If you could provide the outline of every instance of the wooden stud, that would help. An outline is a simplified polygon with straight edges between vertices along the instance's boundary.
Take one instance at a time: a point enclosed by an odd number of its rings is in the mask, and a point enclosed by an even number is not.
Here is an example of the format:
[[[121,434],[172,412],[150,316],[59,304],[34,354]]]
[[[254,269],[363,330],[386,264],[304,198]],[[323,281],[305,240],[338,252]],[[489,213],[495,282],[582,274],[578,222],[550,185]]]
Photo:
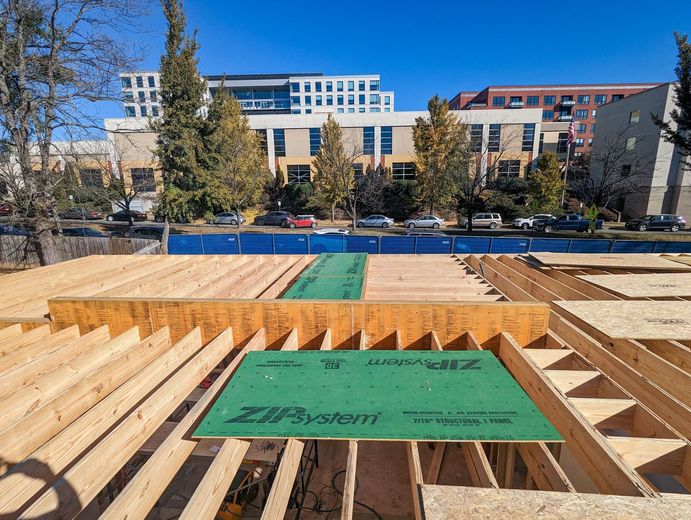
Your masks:
[[[59,331],[46,337],[42,336],[40,341],[33,340],[18,347],[16,341],[13,346],[4,346],[0,345],[0,364],[1,362],[0,374],[6,374],[19,366],[59,349],[67,343],[79,337],[79,329],[77,325],[72,325],[64,329]],[[31,332],[19,337],[25,339]],[[12,340],[5,343],[13,344]]]
[[[411,496],[415,520],[422,520],[423,516],[420,492],[420,486],[424,483],[422,470],[418,451],[417,442],[413,441],[408,441],[405,443],[408,465],[409,475],[411,490]]]
[[[355,440],[350,440],[348,446],[348,454],[345,475],[341,513],[341,520],[351,520],[353,516],[354,499],[355,495],[356,477],[357,464],[358,442]]]
[[[515,460],[516,448],[514,443],[509,443],[507,447],[507,451],[506,464],[504,471],[504,475],[503,488],[513,488],[513,480],[515,468]],[[555,466],[559,467],[557,463]]]
[[[286,509],[299,467],[304,447],[304,443],[291,437],[287,442],[282,455],[278,470],[269,494],[261,516],[262,520],[283,520],[286,513]]]
[[[326,329],[323,336],[320,346],[320,350],[331,350],[332,348],[332,340],[331,329]]]
[[[438,442],[440,443],[435,443],[435,447],[433,456],[430,465],[428,469],[427,476],[424,481],[427,484],[436,484],[438,479],[439,475],[443,462],[444,455],[446,450],[447,443],[443,442]]]
[[[4,328],[0,328],[0,347],[4,341],[14,338],[22,334],[22,328],[21,324],[17,323]]]
[[[538,489],[548,491],[575,492],[576,490],[550,451],[549,451],[544,443],[517,443],[516,447]]]
[[[499,486],[493,472],[481,443],[473,441],[474,442],[461,442],[461,445],[468,470],[474,486],[481,487],[485,487],[498,488]]]
[[[298,330],[295,328],[293,328],[283,344],[280,350],[293,351],[299,349],[298,336]]]

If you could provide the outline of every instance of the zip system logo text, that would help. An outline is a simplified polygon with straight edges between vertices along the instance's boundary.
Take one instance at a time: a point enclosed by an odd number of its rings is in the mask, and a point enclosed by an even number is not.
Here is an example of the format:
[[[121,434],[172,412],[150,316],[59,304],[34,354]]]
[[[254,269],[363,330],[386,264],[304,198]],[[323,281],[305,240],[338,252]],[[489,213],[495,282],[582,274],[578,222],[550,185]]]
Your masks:
[[[443,359],[439,361],[428,359],[420,359],[378,358],[380,359],[370,359],[366,365],[395,366],[412,366],[419,365],[431,370],[481,370],[481,365],[479,367],[480,359]]]
[[[316,424],[321,425],[328,424],[351,425],[375,425],[379,417],[379,414],[357,414],[337,412],[323,413],[308,413],[306,409],[302,407],[254,407],[250,406],[240,408],[243,413],[225,421],[227,423],[277,423],[285,421],[291,424],[300,424],[305,425]]]

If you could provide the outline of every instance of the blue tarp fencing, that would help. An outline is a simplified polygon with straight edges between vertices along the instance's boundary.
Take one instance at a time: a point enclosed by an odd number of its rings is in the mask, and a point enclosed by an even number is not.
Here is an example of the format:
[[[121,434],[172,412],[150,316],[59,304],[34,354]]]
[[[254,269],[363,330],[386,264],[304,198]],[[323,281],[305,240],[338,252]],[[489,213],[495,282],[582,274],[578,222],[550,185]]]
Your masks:
[[[282,254],[299,255],[324,253],[363,252],[374,254],[468,254],[546,252],[585,253],[691,253],[691,241],[683,242],[589,239],[491,237],[485,236],[431,237],[340,235],[239,233],[234,234],[170,235],[168,249],[170,254]]]

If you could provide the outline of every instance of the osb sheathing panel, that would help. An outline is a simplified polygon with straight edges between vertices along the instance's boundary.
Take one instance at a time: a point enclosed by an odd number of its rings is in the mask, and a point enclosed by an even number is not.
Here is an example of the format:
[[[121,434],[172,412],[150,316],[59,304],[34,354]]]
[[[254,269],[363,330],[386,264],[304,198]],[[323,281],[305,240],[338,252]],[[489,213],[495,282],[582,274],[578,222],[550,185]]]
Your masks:
[[[683,498],[645,498],[590,494],[508,489],[487,489],[470,487],[423,485],[421,490],[425,519],[430,520],[533,520],[537,518],[565,520],[584,520],[588,519],[607,520],[663,520],[691,518],[691,501]]]
[[[616,339],[655,339],[691,340],[691,301],[555,301],[554,303],[611,338]]]
[[[620,295],[633,298],[687,296],[691,296],[691,273],[656,273],[650,274],[592,275],[578,275],[579,278],[614,292]]]
[[[208,342],[227,327],[232,327],[236,346],[241,346],[260,328],[266,328],[267,345],[274,348],[296,327],[301,348],[318,348],[325,330],[330,328],[334,348],[358,348],[361,329],[365,331],[367,346],[395,346],[395,332],[399,330],[404,347],[430,348],[429,332],[435,330],[443,346],[454,346],[465,332],[472,331],[481,342],[493,340],[502,331],[509,333],[523,346],[547,333],[549,306],[542,303],[493,302],[473,303],[454,302],[416,303],[265,300],[248,300],[67,298],[56,298],[48,301],[56,331],[76,323],[83,333],[108,323],[112,335],[116,335],[136,325],[140,327],[140,333],[145,336],[164,326],[170,327],[171,339],[175,342],[195,327],[201,327],[204,343]]]
[[[545,265],[554,266],[583,267],[615,268],[644,269],[652,269],[686,271],[691,270],[691,266],[667,260],[657,255],[651,254],[600,254],[544,253],[530,253],[530,256]]]

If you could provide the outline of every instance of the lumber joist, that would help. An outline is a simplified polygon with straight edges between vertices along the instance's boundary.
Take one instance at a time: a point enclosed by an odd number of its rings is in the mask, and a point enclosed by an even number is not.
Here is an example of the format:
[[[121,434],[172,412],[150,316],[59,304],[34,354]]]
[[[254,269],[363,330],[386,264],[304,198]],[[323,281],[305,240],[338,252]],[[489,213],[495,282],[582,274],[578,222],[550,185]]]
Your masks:
[[[351,520],[353,516],[353,510],[355,497],[356,479],[357,464],[358,444],[358,440],[349,440],[348,445],[348,451],[343,492],[341,512],[341,520]]]
[[[285,512],[296,477],[304,448],[304,443],[296,439],[291,438],[287,442],[283,451],[277,473],[269,494],[261,516],[262,520],[281,520],[285,517]]]

